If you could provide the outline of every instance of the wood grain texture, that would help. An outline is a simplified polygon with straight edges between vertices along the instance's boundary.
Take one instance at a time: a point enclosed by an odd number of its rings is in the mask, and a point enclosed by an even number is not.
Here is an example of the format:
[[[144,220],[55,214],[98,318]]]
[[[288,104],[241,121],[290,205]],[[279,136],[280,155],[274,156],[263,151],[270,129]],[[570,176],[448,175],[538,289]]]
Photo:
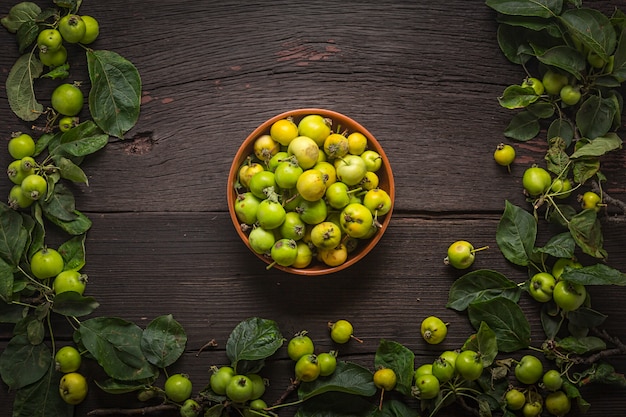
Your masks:
[[[520,82],[525,74],[504,58],[497,47],[495,14],[479,0],[422,1],[285,1],[262,2],[161,0],[86,2],[80,10],[99,19],[102,33],[93,48],[114,50],[135,63],[143,79],[141,118],[125,140],[115,140],[84,163],[90,187],[74,186],[78,207],[95,222],[87,237],[88,293],[101,302],[97,314],[123,317],[143,326],[159,315],[172,313],[185,327],[189,340],[184,358],[170,370],[189,372],[198,389],[208,382],[209,367],[226,363],[224,344],[236,323],[253,315],[276,320],[286,337],[306,328],[321,351],[333,348],[324,324],[341,317],[350,319],[364,344],[351,343],[340,349],[343,357],[373,368],[373,355],[381,338],[396,340],[414,350],[417,364],[433,360],[441,349],[457,348],[473,330],[464,315],[445,308],[449,287],[462,274],[441,263],[448,244],[462,238],[491,248],[479,254],[474,268],[494,268],[519,283],[526,279],[526,272],[507,263],[497,248],[494,234],[506,200],[525,206],[520,177],[528,164],[541,163],[546,148],[541,140],[514,144],[519,158],[510,173],[493,163],[492,154],[512,114],[498,106],[497,98],[508,84]],[[378,138],[393,166],[396,189],[394,217],[379,245],[364,261],[344,271],[322,278],[305,278],[267,269],[238,239],[229,217],[225,194],[230,161],[244,138],[265,120],[281,112],[298,107],[320,107],[338,111],[356,119]],[[4,81],[18,54],[13,35],[0,31],[0,137],[5,144],[12,132],[31,128],[15,118],[8,108]],[[593,288],[589,292],[609,317],[607,330],[626,341],[626,323],[622,318],[626,288]],[[613,415],[626,407],[623,391],[598,387],[584,394],[593,405],[587,416]],[[603,223],[610,265],[626,271],[626,225]],[[272,381],[267,398],[273,402],[288,384],[293,365],[282,348],[265,369]],[[626,199],[626,158],[622,152],[604,161],[608,181],[605,190],[618,198]],[[447,340],[439,347],[427,346],[419,334],[420,319],[433,313],[452,324]],[[88,399],[75,410],[82,417],[91,409],[116,405],[138,407],[133,395],[108,396],[93,385]],[[0,417],[9,417],[12,395],[4,384],[0,386]],[[88,82],[85,61],[72,67],[71,79]],[[520,304],[529,317],[535,317],[539,307],[525,295]],[[0,349],[6,346],[12,327],[0,324]],[[43,104],[54,83],[38,82]],[[539,322],[532,322],[533,341],[543,340]],[[603,0],[592,4],[609,11],[618,2]],[[219,346],[198,353],[202,345],[214,338]],[[626,358],[615,360],[617,370],[626,371]],[[439,415],[463,415],[461,410],[452,407]],[[59,339],[69,341],[71,329],[63,327]],[[0,196],[9,193],[8,180],[0,183]],[[9,165],[9,155],[0,151],[0,165]],[[60,243],[62,236],[52,232],[49,240]],[[8,12],[7,4],[1,5],[0,14]],[[294,415],[288,408],[280,416]]]

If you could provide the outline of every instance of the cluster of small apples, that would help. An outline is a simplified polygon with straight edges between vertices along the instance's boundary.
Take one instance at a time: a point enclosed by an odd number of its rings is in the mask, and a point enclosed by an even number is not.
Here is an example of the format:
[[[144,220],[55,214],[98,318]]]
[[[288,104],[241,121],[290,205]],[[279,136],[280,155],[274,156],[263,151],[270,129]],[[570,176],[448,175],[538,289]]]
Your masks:
[[[66,269],[66,264],[60,252],[50,247],[44,247],[33,254],[30,260],[30,271],[33,277],[47,284],[52,280],[51,290],[56,295],[72,292],[80,295],[84,293],[87,281],[87,275],[75,269]],[[86,397],[88,390],[88,383],[84,376],[78,371],[81,364],[81,354],[75,347],[68,345],[58,350],[55,356],[56,370],[64,373],[59,383],[59,393],[62,399],[69,404],[76,405],[82,402]]]
[[[337,358],[338,352],[334,350],[327,352],[316,353],[315,345],[311,338],[308,336],[306,331],[302,331],[293,336],[289,341],[287,347],[288,356],[295,362],[294,370],[296,381],[305,382],[310,382],[314,381],[320,377],[330,376],[335,372],[337,365]],[[362,341],[353,335],[354,327],[348,320],[341,319],[334,322],[330,322],[327,324],[330,334],[331,340],[337,344],[344,344],[353,339],[362,342]]]
[[[36,150],[36,144],[34,139],[28,134],[20,132],[15,134],[9,141],[8,146],[9,153],[14,160],[8,165],[7,174],[10,180],[14,184],[9,193],[8,203],[13,209],[26,208],[32,205],[34,201],[45,198],[48,187],[47,181],[44,175],[42,175],[41,168],[37,163],[33,157]]]
[[[241,415],[248,417],[267,415],[268,405],[262,398],[268,384],[267,380],[257,373],[238,374],[232,366],[225,365],[212,367],[209,385],[211,391],[219,397],[223,397],[236,408]],[[315,344],[305,330],[295,334],[287,343],[287,354],[294,363],[295,383],[312,382],[321,377],[331,376],[335,371],[337,366],[337,351],[333,350],[326,352],[316,352]],[[353,335],[353,326],[349,321],[341,319],[328,324],[331,339],[338,344],[343,344],[353,339],[360,340]],[[185,380],[185,390],[183,394],[175,397],[176,391],[171,389],[169,394],[166,386],[166,393],[171,400],[173,394],[176,402],[184,402],[183,407],[186,411],[181,410],[181,417],[197,417],[200,408],[194,400],[189,398],[191,393],[191,383]]]
[[[545,371],[541,360],[532,354],[527,354],[514,364],[514,373],[517,384],[510,386],[504,396],[504,402],[508,410],[512,412],[520,411],[524,417],[540,417],[544,410],[555,416],[565,416],[571,409],[571,400],[563,389],[564,380],[559,370],[553,369]]]
[[[335,133],[331,131],[332,121],[316,114],[305,115],[297,124],[292,118],[280,119],[271,125],[269,132],[258,137],[254,142],[254,152],[239,168],[236,200],[233,208],[244,230],[248,231],[248,243],[256,253],[269,256],[275,264],[297,268],[306,268],[316,259],[331,267],[339,266],[347,261],[350,252],[356,248],[359,242],[375,235],[381,227],[380,219],[391,211],[392,200],[387,190],[380,188],[378,173],[384,160],[377,151],[368,148],[368,139],[360,132]]]
[[[91,16],[86,15],[68,14],[59,19],[56,26],[42,30],[38,35],[37,40],[40,61],[47,66],[53,68],[66,64],[68,55],[67,50],[63,43],[74,44],[79,43],[85,45],[93,43],[97,38],[99,34],[99,24],[97,20]]]
[[[585,285],[567,281],[560,278],[563,272],[568,269],[578,269],[584,267],[576,259],[570,258],[558,258],[554,264],[550,272],[538,272],[531,277],[528,290],[530,295],[537,301],[544,303],[552,301],[564,312],[568,312],[576,310],[582,306],[587,299],[587,293]]]
[[[227,399],[241,406],[243,411],[244,416],[252,415],[257,415],[268,407],[267,403],[261,398],[265,392],[268,382],[257,373],[237,374],[234,368],[230,366],[212,367],[213,374],[211,374],[209,386],[214,393],[220,396],[226,396]]]
[[[570,411],[571,401],[562,389],[563,378],[558,370],[552,369],[545,372],[543,364],[538,357],[530,354],[523,356],[519,361],[511,360],[507,372],[512,370],[517,383],[510,386],[502,401],[511,412],[521,410],[524,417],[539,417],[545,408],[551,415],[562,416]],[[470,349],[444,350],[432,363],[421,364],[415,369],[413,394],[422,401],[438,398],[442,389],[451,389],[466,382],[475,381],[483,375],[485,368],[481,353]],[[423,319],[421,326],[421,333],[425,341],[434,345],[441,343],[447,335],[447,325],[435,315]],[[385,390],[393,389],[395,385],[395,375],[391,375],[389,369],[381,370],[377,386]],[[545,391],[545,396],[540,393],[541,390]],[[557,267],[563,269],[564,264]],[[375,374],[374,379],[376,384],[377,379]]]
[[[71,345],[67,345],[60,348],[56,353],[54,358],[56,370],[64,374],[59,381],[59,393],[61,397],[66,403],[74,405],[80,404],[86,397],[88,390],[88,382],[82,373],[78,372],[82,362],[82,357],[78,349]]]

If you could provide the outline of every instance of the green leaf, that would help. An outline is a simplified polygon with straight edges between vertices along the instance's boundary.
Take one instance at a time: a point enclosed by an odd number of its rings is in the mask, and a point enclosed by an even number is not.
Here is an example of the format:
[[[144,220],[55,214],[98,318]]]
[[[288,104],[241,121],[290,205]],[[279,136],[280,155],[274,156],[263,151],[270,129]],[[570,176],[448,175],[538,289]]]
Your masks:
[[[79,7],[83,0],[53,0],[54,4],[62,8],[68,9],[71,11],[77,11]]]
[[[77,317],[85,316],[91,314],[99,305],[99,304],[94,297],[86,297],[74,291],[68,291],[55,295],[53,302],[53,311],[64,316]]]
[[[68,63],[52,68],[51,70],[41,76],[41,78],[60,79],[64,79],[68,77],[69,77],[69,71],[70,67]]]
[[[556,347],[567,352],[571,352],[576,354],[581,355],[593,352],[597,352],[606,349],[606,343],[601,339],[597,337],[591,336],[577,338],[572,336],[569,336],[556,342]]]
[[[568,313],[567,318],[569,322],[575,325],[580,328],[591,329],[589,328],[598,327],[603,324],[606,320],[608,316],[590,308],[583,306]]]
[[[559,27],[553,20],[549,20],[542,18],[526,16],[502,15],[497,15],[497,22],[503,24],[522,27],[537,32],[544,31],[552,37],[558,38],[562,35]]]
[[[105,392],[116,395],[129,393],[134,392],[145,389],[146,386],[153,384],[156,379],[154,377],[146,380],[130,381],[122,381],[110,378],[106,380],[101,382],[95,381],[96,385]]]
[[[46,215],[46,218],[52,223],[56,225],[66,232],[71,235],[81,235],[86,233],[90,228],[92,224],[91,220],[82,213],[77,210],[73,210],[76,217],[74,220],[68,221],[62,220],[56,217]]]
[[[615,52],[614,57],[614,62],[612,74],[620,83],[626,81],[626,28],[623,28],[619,37],[618,45]]]
[[[17,267],[24,253],[28,239],[28,232],[23,226],[23,219],[21,215],[4,203],[0,203],[0,257],[7,263],[12,266]]]
[[[0,299],[5,303],[9,303],[12,299],[13,294],[14,274],[14,268],[10,265],[5,262],[1,257],[0,260]]]
[[[594,209],[586,209],[575,215],[568,224],[569,230],[577,244],[586,254],[603,259],[607,257],[607,253],[603,248],[603,237],[601,229],[601,224]]]
[[[26,49],[36,41],[39,31],[39,26],[37,22],[33,20],[24,22],[17,31],[16,36],[18,44],[18,49],[19,53],[23,53]]]
[[[470,336],[463,346],[462,350],[470,350],[481,353],[481,362],[485,368],[492,364],[498,353],[498,347],[496,334],[489,327],[485,322],[481,322],[477,333]]]
[[[14,64],[6,80],[6,88],[7,96],[11,110],[21,119],[25,121],[33,121],[37,119],[43,111],[43,106],[37,102],[35,94],[33,80],[41,75],[43,68],[43,64],[38,60],[34,58],[32,54],[23,54]]]
[[[580,392],[576,386],[567,380],[564,380],[562,387],[562,390],[566,393],[567,397],[573,400],[575,399],[577,407],[581,414],[585,414],[587,412],[591,405],[581,396]],[[620,375],[623,380],[623,375],[620,374]],[[598,368],[602,367],[601,363]],[[602,383],[604,381],[596,381]]]
[[[52,194],[49,198],[41,202],[41,207],[44,214],[48,217],[54,217],[62,221],[73,221],[78,217],[75,211],[75,200],[73,195],[69,188],[67,188],[63,183],[59,183],[54,186]]]
[[[298,390],[298,395],[299,399],[304,401],[321,394],[332,391],[369,397],[375,394],[377,390],[373,382],[372,376],[372,372],[361,366],[350,362],[338,361],[336,371],[328,377],[321,377],[310,383],[302,383]]]
[[[560,21],[565,25],[572,36],[577,38],[587,47],[606,61],[616,48],[616,33],[608,18],[601,12],[597,10],[588,8],[568,9],[560,16]]]
[[[232,366],[236,369],[238,361],[253,361],[266,359],[277,351],[285,342],[275,321],[254,317],[240,322],[232,331],[226,343],[226,352],[228,357],[231,361]]]
[[[50,143],[58,143],[59,140],[62,134],[60,131],[53,134],[51,133],[45,133],[40,136],[36,141],[35,156],[39,155],[47,148]]]
[[[502,296],[517,302],[522,292],[515,282],[508,279],[503,275],[496,271],[482,269],[470,272],[457,279],[452,285],[449,291],[448,301],[446,307],[459,311],[465,310],[472,302],[489,300],[489,299]]]
[[[83,183],[88,185],[88,180],[87,176],[82,169],[71,160],[62,156],[57,156],[59,157],[54,158],[56,164],[59,170],[61,177],[70,181],[77,183]]]
[[[17,304],[8,304],[0,301],[0,323],[10,323],[14,324],[20,321],[28,313],[28,308]]]
[[[574,254],[575,246],[575,242],[569,232],[565,232],[552,236],[545,246],[536,249],[540,252],[553,256],[557,258],[571,258]]]
[[[140,346],[143,331],[136,325],[120,318],[108,317],[97,317],[81,322],[78,330],[81,342],[110,377],[118,380],[127,381],[147,379],[154,376],[157,371],[145,358]]]
[[[573,140],[574,134],[574,130],[570,122],[564,119],[558,118],[553,121],[550,125],[548,129],[547,135],[547,139],[551,139],[557,137],[561,138],[565,142],[566,148],[570,146]]]
[[[592,94],[587,100],[585,100],[576,114],[576,123],[583,137],[590,139],[598,138],[607,134],[611,128],[616,110],[613,100],[609,98],[601,98]]]
[[[517,64],[524,64],[534,55],[532,50],[525,40],[527,37],[529,31],[525,30],[522,28],[512,27],[505,24],[500,24],[497,33],[497,38],[499,46],[506,58],[510,61]]]
[[[500,105],[505,108],[510,109],[524,108],[537,101],[539,97],[531,87],[522,87],[518,85],[509,85],[504,91],[502,96],[498,98]]]
[[[608,133],[606,136],[597,137],[579,148],[569,157],[572,159],[576,159],[582,157],[599,157],[617,149],[621,149],[622,145],[622,140],[616,133]]]
[[[568,167],[569,161],[569,157],[565,150],[566,146],[565,142],[560,137],[554,137],[548,140],[549,147],[544,158],[547,163],[547,169],[551,172],[562,178],[567,176],[564,170]]]
[[[563,315],[557,313],[556,306],[552,303],[544,303],[542,306],[540,316],[542,327],[546,336],[546,340],[551,340],[555,339],[560,330],[563,323],[564,319]]]
[[[505,258],[516,265],[527,266],[532,255],[537,233],[537,224],[534,217],[526,211],[506,200],[504,212],[498,224],[496,234],[496,240],[499,247]]]
[[[377,368],[388,368],[393,370],[396,374],[397,380],[396,390],[406,395],[410,395],[412,380],[414,373],[414,363],[415,355],[411,350],[397,342],[382,339],[380,342],[375,355],[374,363]]]
[[[487,0],[485,4],[489,7],[500,13],[509,15],[530,16],[545,18],[550,18],[560,14],[563,7],[563,0]]]
[[[560,45],[548,49],[540,53],[536,54],[538,60],[544,64],[561,69],[571,74],[579,80],[583,77],[582,73],[585,71],[587,63],[585,58],[574,48],[568,46]]]
[[[59,246],[57,250],[62,255],[64,262],[64,270],[72,270],[79,271],[85,264],[85,243],[86,235],[82,235],[74,236]]]
[[[550,118],[554,115],[555,111],[555,107],[553,104],[544,102],[535,102],[527,107],[527,110],[537,117],[542,119],[546,119]]]
[[[303,403],[297,410],[294,417],[371,417],[377,408],[370,401],[359,396],[337,392],[328,392]],[[216,414],[209,417],[217,417],[220,415]],[[205,417],[208,417],[205,413]]]
[[[65,156],[70,157],[80,157],[89,155],[94,153],[106,146],[108,142],[108,135],[104,134],[102,130],[90,119],[61,134],[58,143],[49,145],[49,150],[52,157]]]
[[[578,159],[573,161],[572,171],[573,175],[573,178],[576,183],[583,184],[588,180],[595,176],[599,172],[600,166],[600,162],[598,158],[591,158],[590,157]]]
[[[8,15],[0,19],[0,23],[11,33],[16,33],[22,24],[29,21],[33,21],[41,12],[41,8],[36,4],[32,2],[21,2],[14,5],[10,10]]]
[[[11,339],[0,355],[0,375],[4,383],[8,385],[11,389],[19,389],[25,387],[38,381],[45,375],[49,368],[52,360],[52,355],[48,346],[42,343],[35,345],[31,344],[26,335],[22,334],[18,334]]]
[[[170,314],[158,317],[151,322],[146,328],[143,333],[141,341],[141,348],[147,360],[154,365],[160,368],[165,368],[177,361],[184,352],[187,340],[187,337],[182,326]]]
[[[497,297],[489,300],[470,304],[468,308],[468,314],[470,321],[476,330],[478,329],[483,321],[495,332],[497,340],[498,349],[502,352],[511,352],[528,347],[530,342],[530,326],[523,312],[517,303],[509,299],[502,297]]]
[[[527,141],[536,137],[540,130],[539,118],[530,112],[531,111],[524,110],[515,115],[511,120],[504,132],[504,136],[520,141]]]
[[[51,361],[44,376],[34,383],[16,391],[13,406],[12,417],[72,417],[74,414],[74,406],[66,403],[59,394],[59,384],[62,374],[54,369],[54,361]]]
[[[139,73],[133,64],[115,52],[109,51],[99,51],[87,50],[88,69],[92,85],[89,96],[89,108],[94,121],[108,135],[123,138],[124,134],[134,126],[139,117],[141,94],[141,81]]]
[[[593,265],[580,268],[570,268],[564,271],[561,277],[563,280],[574,283],[585,285],[611,285],[626,286],[626,274],[603,263],[598,263]]]
[[[392,399],[394,398],[385,400],[382,405],[382,410],[377,410],[370,416],[375,417],[419,417],[418,410],[409,406],[409,405],[398,399]]]

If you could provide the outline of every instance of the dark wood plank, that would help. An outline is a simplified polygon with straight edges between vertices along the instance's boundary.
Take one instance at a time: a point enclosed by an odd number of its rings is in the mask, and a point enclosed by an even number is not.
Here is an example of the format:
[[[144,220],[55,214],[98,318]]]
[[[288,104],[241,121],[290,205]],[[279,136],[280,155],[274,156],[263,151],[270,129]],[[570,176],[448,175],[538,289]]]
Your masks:
[[[373,368],[373,356],[380,338],[396,340],[416,352],[416,364],[432,360],[442,348],[457,348],[473,330],[464,315],[445,308],[449,287],[460,274],[441,263],[448,244],[461,238],[492,247],[479,255],[474,268],[493,268],[522,283],[527,273],[508,264],[497,249],[494,233],[506,199],[524,206],[520,179],[526,166],[542,162],[545,147],[540,140],[516,145],[519,157],[510,174],[494,164],[491,155],[513,113],[498,107],[497,98],[508,84],[520,82],[524,73],[502,56],[497,47],[495,14],[480,2],[453,0],[439,4],[428,1],[339,2],[278,0],[265,5],[257,3],[141,0],[110,2],[84,2],[80,12],[98,17],[103,33],[93,48],[114,50],[136,63],[143,79],[143,104],[140,120],[124,141],[114,141],[84,164],[91,186],[74,188],[78,207],[95,221],[87,240],[88,292],[101,303],[97,315],[120,316],[143,326],[159,315],[170,313],[185,326],[189,340],[184,358],[172,369],[189,373],[198,387],[208,382],[208,367],[226,363],[224,345],[232,328],[241,320],[254,315],[276,320],[286,338],[306,328],[321,351],[333,348],[324,323],[343,317],[351,320],[364,344],[352,343],[339,349],[342,357]],[[323,107],[346,113],[367,127],[381,142],[393,166],[397,190],[393,222],[377,248],[360,264],[326,278],[304,278],[265,268],[238,239],[226,211],[226,175],[239,144],[259,123],[276,114],[296,107]],[[626,340],[626,325],[621,318],[625,288],[590,288],[592,298],[609,317],[607,329]],[[623,391],[598,387],[584,394],[593,405],[588,415],[613,415],[626,407]],[[282,348],[263,371],[272,381],[267,400],[277,399],[289,382],[293,365]],[[603,223],[610,265],[626,270],[626,232],[624,224]],[[433,313],[452,323],[448,339],[439,347],[426,346],[419,334],[420,319]],[[624,155],[620,154],[605,161],[608,193],[626,199]],[[138,406],[132,394],[120,397],[103,394],[93,385],[87,401],[77,408],[76,415],[84,415],[91,409],[115,405]],[[9,113],[4,82],[0,84],[0,138],[8,139],[10,132],[31,129]],[[18,53],[12,34],[0,32],[0,72],[4,81]],[[9,416],[12,396],[2,384],[0,417]],[[88,81],[84,61],[72,67],[71,80]],[[538,306],[525,295],[520,303],[529,317],[536,317]],[[0,348],[5,348],[12,327],[0,324]],[[37,83],[44,104],[54,82]],[[540,323],[532,322],[533,341],[542,341]],[[609,12],[616,3],[604,0],[592,4]],[[214,338],[219,346],[197,354],[202,345]],[[61,328],[57,337],[64,342],[71,338],[70,328]],[[624,356],[614,361],[618,370],[626,369]],[[0,196],[8,193],[9,183],[0,181]],[[0,165],[9,163],[9,155],[0,151]],[[50,242],[62,242],[61,234],[50,233]],[[454,407],[441,415],[462,415]],[[293,410],[285,410],[280,416],[293,415]]]

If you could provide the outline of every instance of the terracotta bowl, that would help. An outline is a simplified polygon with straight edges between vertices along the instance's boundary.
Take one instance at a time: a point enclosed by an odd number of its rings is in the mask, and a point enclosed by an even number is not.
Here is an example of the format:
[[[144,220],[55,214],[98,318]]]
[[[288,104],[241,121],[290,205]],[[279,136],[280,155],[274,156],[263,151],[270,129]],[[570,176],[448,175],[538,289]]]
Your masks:
[[[332,120],[332,131],[337,132],[338,127],[343,133],[346,129],[349,134],[356,131],[363,134],[368,139],[368,148],[379,153],[383,161],[382,166],[376,173],[379,178],[379,187],[388,193],[392,202],[392,208],[386,215],[379,217],[380,227],[378,232],[371,238],[359,241],[359,245],[349,254],[345,263],[335,267],[330,267],[315,259],[307,268],[300,268],[286,267],[275,264],[271,267],[293,274],[309,276],[325,275],[345,269],[363,259],[378,243],[390,223],[395,195],[395,189],[392,171],[389,161],[380,144],[368,130],[353,119],[334,111],[315,108],[303,108],[289,111],[279,114],[264,122],[248,135],[238,150],[233,160],[229,174],[227,187],[227,199],[230,216],[236,231],[244,243],[254,255],[269,265],[273,262],[271,258],[255,252],[251,247],[248,240],[248,233],[243,230],[234,210],[234,206],[238,193],[236,188],[239,168],[250,155],[254,156],[253,148],[254,142],[260,135],[269,134],[271,125],[278,120],[290,117],[297,124],[305,115],[316,114]]]

